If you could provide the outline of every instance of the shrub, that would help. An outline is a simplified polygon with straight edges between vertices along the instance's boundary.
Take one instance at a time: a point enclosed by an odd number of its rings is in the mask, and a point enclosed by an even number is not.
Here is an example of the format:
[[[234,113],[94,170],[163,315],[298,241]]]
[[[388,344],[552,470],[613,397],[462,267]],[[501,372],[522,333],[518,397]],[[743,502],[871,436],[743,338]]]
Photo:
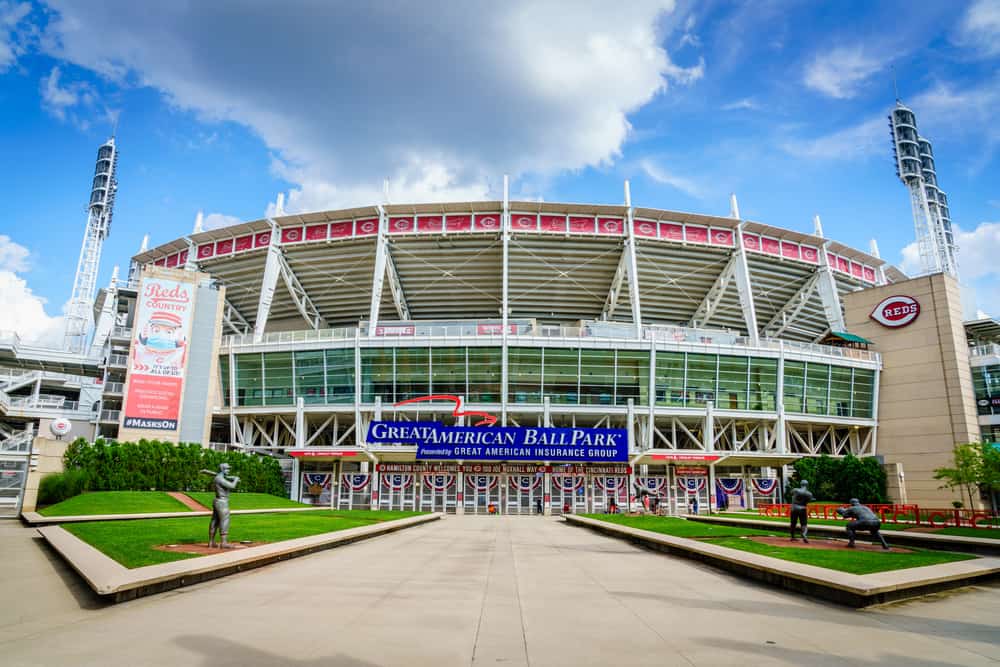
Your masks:
[[[52,505],[79,494],[88,489],[88,475],[84,470],[76,469],[72,469],[59,473],[51,474],[44,477],[40,480],[37,502],[37,506]]]
[[[231,464],[231,474],[241,477],[237,491],[266,493],[284,497],[285,488],[280,466],[275,458],[237,452],[220,453],[193,443],[174,444],[160,441],[116,442],[99,439],[92,443],[80,438],[69,445],[64,456],[66,470],[82,470],[88,475],[90,490],[133,490],[206,491],[211,490],[212,477],[200,472],[204,469],[216,471],[222,461]]]

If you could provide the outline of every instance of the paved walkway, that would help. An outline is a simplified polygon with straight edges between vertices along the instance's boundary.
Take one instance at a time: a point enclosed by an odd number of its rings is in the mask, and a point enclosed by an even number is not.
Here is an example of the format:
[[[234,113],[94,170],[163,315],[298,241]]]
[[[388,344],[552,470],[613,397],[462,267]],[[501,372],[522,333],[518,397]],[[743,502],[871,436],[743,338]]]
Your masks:
[[[752,584],[690,562],[638,549],[554,519],[535,517],[449,517],[433,524],[200,585],[111,607],[97,602],[31,532],[12,521],[0,521],[0,662],[4,665],[289,665],[293,667],[347,667],[436,665],[839,665],[932,667],[989,664],[1000,662],[1000,586],[982,587],[874,610],[852,611]]]

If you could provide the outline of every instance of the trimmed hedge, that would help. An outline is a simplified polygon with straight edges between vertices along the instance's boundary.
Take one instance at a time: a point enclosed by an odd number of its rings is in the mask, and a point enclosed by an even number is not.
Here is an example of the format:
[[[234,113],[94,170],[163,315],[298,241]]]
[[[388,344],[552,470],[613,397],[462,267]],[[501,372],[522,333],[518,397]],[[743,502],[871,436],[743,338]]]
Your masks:
[[[212,477],[199,471],[203,469],[216,471],[223,461],[231,465],[230,475],[240,476],[238,492],[259,492],[285,497],[285,487],[281,469],[276,459],[237,452],[217,452],[193,443],[174,444],[160,441],[117,442],[99,439],[92,443],[80,437],[69,445],[64,456],[65,471],[81,471],[86,479],[86,490],[101,491],[149,490],[172,491],[212,491]]]
[[[798,487],[802,479],[808,480],[811,491],[816,498],[846,503],[852,498],[858,498],[863,504],[887,502],[886,475],[878,459],[871,457],[859,458],[849,454],[841,458],[833,458],[824,454],[818,457],[808,457],[797,460],[793,465],[794,469],[790,487],[786,492],[786,498],[790,498],[791,489]]]
[[[84,470],[74,469],[47,475],[40,480],[36,505],[53,505],[81,493],[87,488],[88,476]]]

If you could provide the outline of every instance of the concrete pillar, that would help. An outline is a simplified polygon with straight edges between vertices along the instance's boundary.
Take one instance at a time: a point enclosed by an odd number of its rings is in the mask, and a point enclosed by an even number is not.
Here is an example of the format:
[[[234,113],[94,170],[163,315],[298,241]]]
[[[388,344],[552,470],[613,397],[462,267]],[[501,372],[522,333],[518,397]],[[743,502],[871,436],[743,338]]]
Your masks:
[[[459,462],[459,468],[456,474],[456,482],[457,486],[456,495],[456,515],[464,515],[464,494],[465,496],[464,471],[462,466],[462,462]]]

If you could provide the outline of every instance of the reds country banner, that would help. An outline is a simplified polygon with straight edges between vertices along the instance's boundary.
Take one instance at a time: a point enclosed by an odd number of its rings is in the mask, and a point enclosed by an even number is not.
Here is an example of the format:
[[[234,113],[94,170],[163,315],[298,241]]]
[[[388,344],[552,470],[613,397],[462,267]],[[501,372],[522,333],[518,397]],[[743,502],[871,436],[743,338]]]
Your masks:
[[[140,291],[128,371],[123,424],[124,428],[163,430],[177,430],[187,355],[190,324],[193,307],[194,284],[169,279],[143,278]]]

